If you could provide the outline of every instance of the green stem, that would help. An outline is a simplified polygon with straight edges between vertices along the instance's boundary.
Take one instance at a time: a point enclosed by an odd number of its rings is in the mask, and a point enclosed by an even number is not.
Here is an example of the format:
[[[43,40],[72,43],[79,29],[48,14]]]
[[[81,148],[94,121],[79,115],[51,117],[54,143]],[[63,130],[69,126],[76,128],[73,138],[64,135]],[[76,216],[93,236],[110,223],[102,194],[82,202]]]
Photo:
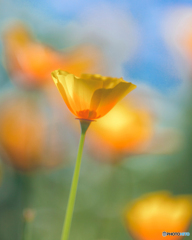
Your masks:
[[[24,221],[24,225],[23,240],[31,240],[32,238],[32,228],[35,215],[35,212],[31,209],[25,209],[23,213]]]
[[[80,171],[81,161],[84,143],[85,138],[85,134],[91,122],[92,121],[80,120],[81,130],[81,135],[80,140],[78,153],[76,163],[75,169],[74,171],[72,183],[69,197],[67,209],[64,223],[61,240],[68,240],[72,219],[75,202],[76,195],[78,183],[79,175]]]
[[[32,234],[32,228],[31,224],[33,223],[29,222],[25,222],[24,225],[24,229],[23,240],[31,240]]]

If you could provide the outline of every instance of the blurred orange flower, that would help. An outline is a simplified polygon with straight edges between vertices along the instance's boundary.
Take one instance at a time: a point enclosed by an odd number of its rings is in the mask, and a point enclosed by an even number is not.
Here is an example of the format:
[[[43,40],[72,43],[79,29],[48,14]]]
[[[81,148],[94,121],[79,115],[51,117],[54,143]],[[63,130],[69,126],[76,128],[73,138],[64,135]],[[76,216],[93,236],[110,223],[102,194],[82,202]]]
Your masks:
[[[80,46],[75,49],[71,49],[66,51],[61,51],[59,52],[39,42],[35,41],[33,37],[30,33],[28,29],[22,24],[16,24],[16,25],[8,29],[4,34],[5,63],[8,70],[11,75],[16,82],[27,87],[38,87],[45,84],[49,83],[51,78],[51,72],[58,68],[64,68],[68,71],[72,70],[76,75],[80,75],[83,72],[90,72],[98,69],[102,64],[102,58],[101,54],[97,48],[90,45]]]
[[[102,117],[110,111],[116,104],[120,100],[127,95],[131,91],[136,88],[136,85],[125,81],[121,78],[117,78],[105,77],[97,74],[93,75],[89,74],[82,74],[80,78],[61,70],[57,70],[51,73],[54,81],[66,104],[70,111],[79,119],[94,120]]]
[[[186,232],[188,229],[192,219],[192,197],[183,195],[179,196],[173,196],[168,192],[157,192],[146,195],[135,201],[128,208],[126,212],[125,220],[126,226],[128,230],[132,236],[134,240],[156,240],[165,239],[162,235],[162,232]],[[178,240],[184,238],[181,236],[167,236],[166,239],[172,239]]]
[[[178,130],[170,127],[164,123],[164,116],[166,111],[170,111],[167,106],[167,110],[162,96],[152,89],[145,85],[139,85],[136,91],[126,97],[120,102],[105,116],[99,121],[91,125],[89,130],[90,134],[87,135],[88,141],[87,146],[90,153],[95,160],[112,163],[117,163],[125,158],[140,154],[169,154],[180,149],[183,143],[183,138]],[[161,113],[161,109],[163,109],[163,113]]]
[[[192,31],[190,32],[189,32],[187,36],[183,36],[183,39],[181,39],[183,47],[186,52],[186,56],[187,54],[190,58],[191,60],[192,56]]]
[[[173,8],[168,9],[167,13],[164,17],[163,32],[164,37],[169,49],[173,54],[174,59],[176,64],[178,63],[178,69],[175,70],[181,69],[181,73],[183,74],[183,69],[185,71],[184,72],[189,71],[191,72],[192,58],[192,8],[189,6],[184,6],[180,5],[182,6],[171,7]],[[184,77],[186,78],[185,74]]]
[[[91,150],[97,155],[100,154],[98,159],[112,162],[121,159],[121,154],[132,154],[136,153],[141,152],[152,138],[154,130],[154,119],[149,111],[145,109],[141,109],[134,107],[125,100],[116,105],[111,111],[98,122],[90,126],[91,136],[89,141]]]
[[[8,161],[12,165],[16,168],[22,171],[26,171],[33,170],[40,167],[51,167],[60,163],[61,161],[61,156],[59,155],[58,148],[56,150],[54,142],[58,142],[55,131],[51,127],[48,131],[52,131],[52,138],[48,142],[47,137],[48,132],[47,129],[47,122],[46,118],[40,109],[39,104],[28,96],[29,97],[15,97],[2,102],[0,107],[1,111],[0,124],[0,136],[1,152],[2,158]]]

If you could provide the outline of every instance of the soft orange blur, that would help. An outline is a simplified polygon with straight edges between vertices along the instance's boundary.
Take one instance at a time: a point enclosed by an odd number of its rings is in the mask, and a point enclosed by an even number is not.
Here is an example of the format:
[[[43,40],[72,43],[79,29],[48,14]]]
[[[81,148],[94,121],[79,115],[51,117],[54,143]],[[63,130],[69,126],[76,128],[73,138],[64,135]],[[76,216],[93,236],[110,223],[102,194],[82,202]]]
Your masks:
[[[92,124],[90,127],[90,134],[93,138],[90,138],[90,146],[93,152],[97,152],[102,153],[100,159],[104,160],[117,161],[121,158],[121,154],[132,154],[141,152],[152,138],[154,129],[154,119],[149,111],[145,109],[136,108],[130,104],[125,100],[116,105],[109,113],[97,122]],[[115,157],[118,156],[118,158]]]
[[[84,72],[89,72],[100,71],[103,63],[102,56],[100,52],[96,47],[89,45],[85,45],[79,46],[74,49],[67,50],[59,52],[51,48],[36,41],[27,28],[27,27],[19,23],[14,26],[6,30],[3,37],[4,41],[5,51],[5,63],[8,71],[15,81],[20,84],[26,87],[38,87],[46,84],[53,83],[50,81],[51,77],[51,72],[56,69],[61,68],[65,69],[67,71],[72,72],[78,76]]]
[[[166,239],[162,235],[162,232],[186,232],[188,229],[192,219],[192,197],[183,195],[179,196],[171,196],[171,194],[167,192],[156,192],[143,196],[139,199],[133,202],[128,208],[126,212],[125,221],[126,226],[129,232],[134,240],[154,240]],[[171,239],[178,240],[184,238],[179,236],[165,236],[167,240]]]
[[[187,56],[192,60],[192,31],[190,33],[189,31],[185,37],[184,35],[182,40],[181,38],[181,43],[184,50]]]
[[[192,59],[192,7],[188,6],[177,6],[169,9],[164,17],[164,21],[163,30],[164,37],[169,48],[173,53],[173,55],[178,65],[179,68],[184,69],[184,73],[187,69],[187,71],[191,71]]]
[[[37,102],[31,100],[30,97],[17,97],[4,102],[1,106],[0,129],[0,133],[1,153],[4,159],[8,161],[12,165],[16,168],[23,171],[33,170],[39,167],[50,167],[59,164],[60,161],[58,153],[53,148],[51,142],[47,140],[47,122],[46,118],[43,114]],[[52,131],[52,140],[55,141],[55,135]]]

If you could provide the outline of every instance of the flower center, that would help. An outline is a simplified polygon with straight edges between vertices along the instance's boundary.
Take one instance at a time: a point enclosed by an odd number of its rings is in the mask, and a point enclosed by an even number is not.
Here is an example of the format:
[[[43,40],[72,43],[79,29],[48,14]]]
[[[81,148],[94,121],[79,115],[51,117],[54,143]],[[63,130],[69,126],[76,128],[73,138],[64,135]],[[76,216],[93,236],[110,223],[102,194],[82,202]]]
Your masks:
[[[95,119],[99,117],[98,115],[97,117],[97,112],[93,110],[91,112],[89,109],[85,109],[85,110],[78,111],[76,112],[78,117],[84,119]]]

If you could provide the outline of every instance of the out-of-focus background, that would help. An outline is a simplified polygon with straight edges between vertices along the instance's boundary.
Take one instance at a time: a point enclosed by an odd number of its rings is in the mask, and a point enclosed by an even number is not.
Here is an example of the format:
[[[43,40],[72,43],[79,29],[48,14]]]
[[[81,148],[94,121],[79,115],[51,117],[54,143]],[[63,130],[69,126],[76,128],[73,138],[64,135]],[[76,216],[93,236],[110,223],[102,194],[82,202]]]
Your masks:
[[[107,115],[92,124],[87,132],[75,209],[70,238],[74,240],[121,240],[132,239],[124,217],[125,207],[131,202],[147,193],[164,190],[176,195],[187,195],[192,194],[192,51],[192,4],[190,0],[125,1],[101,0],[97,1],[25,0],[0,0],[0,240],[59,240],[64,218],[78,146],[80,131],[79,123],[66,107],[51,78],[51,71],[60,68],[78,76],[82,73],[97,73],[105,76],[120,77],[137,85],[137,89],[132,92]]]

